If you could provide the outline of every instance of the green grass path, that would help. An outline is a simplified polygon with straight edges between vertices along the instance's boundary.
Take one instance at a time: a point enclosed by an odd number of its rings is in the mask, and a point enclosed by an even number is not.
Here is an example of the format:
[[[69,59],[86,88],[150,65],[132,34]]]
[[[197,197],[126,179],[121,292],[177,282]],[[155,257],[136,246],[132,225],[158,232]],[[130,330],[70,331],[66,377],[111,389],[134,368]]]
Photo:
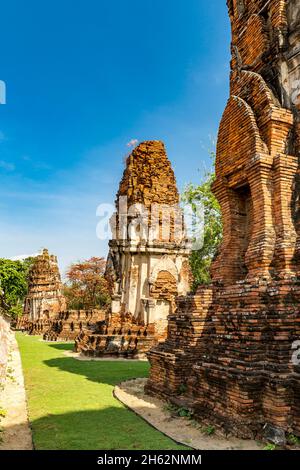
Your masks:
[[[29,411],[29,416],[33,432],[34,448],[55,450],[62,449],[94,450],[103,449],[141,449],[145,450],[158,449],[184,449],[154,429],[133,413],[125,408],[112,394],[114,386],[124,380],[137,377],[146,377],[149,369],[148,362],[119,362],[113,361],[85,362],[64,356],[64,351],[73,349],[71,344],[51,343],[44,343],[37,337],[26,336],[18,333],[17,338],[21,353]]]

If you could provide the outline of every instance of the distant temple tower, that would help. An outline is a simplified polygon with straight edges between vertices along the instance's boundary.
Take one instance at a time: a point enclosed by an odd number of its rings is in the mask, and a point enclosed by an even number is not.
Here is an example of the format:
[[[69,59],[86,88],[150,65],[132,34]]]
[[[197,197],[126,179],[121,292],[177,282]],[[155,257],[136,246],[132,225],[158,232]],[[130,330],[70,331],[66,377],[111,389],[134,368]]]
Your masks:
[[[148,353],[152,368],[146,389],[149,393],[162,396],[190,407],[201,421],[218,426],[226,433],[232,433],[245,438],[255,438],[265,434],[267,438],[277,437],[281,443],[285,443],[285,432],[300,435],[300,289],[299,285],[300,259],[300,176],[299,166],[300,148],[300,4],[298,0],[229,0],[228,5],[232,28],[231,92],[219,129],[216,164],[216,179],[213,188],[222,208],[224,232],[223,242],[212,266],[212,285],[199,288],[197,295],[179,299],[177,312],[170,318],[167,342]],[[187,393],[178,395],[184,387]]]
[[[66,300],[62,293],[62,285],[57,261],[57,257],[53,255],[49,255],[48,250],[44,249],[41,255],[39,255],[35,258],[29,274],[29,284],[28,293],[25,300],[24,309],[24,316],[31,322],[39,320],[47,320],[55,317],[57,314],[66,310]]]
[[[127,159],[126,166],[116,199],[116,212],[111,221],[113,238],[109,243],[109,251],[106,276],[111,289],[112,303],[106,322],[90,335],[82,335],[77,344],[78,350],[87,354],[102,354],[114,352],[118,354],[138,354],[165,337],[167,332],[168,316],[175,311],[175,298],[179,295],[185,295],[190,289],[189,247],[186,236],[182,211],[179,205],[179,197],[174,174],[163,143],[159,141],[148,141],[138,145]]]

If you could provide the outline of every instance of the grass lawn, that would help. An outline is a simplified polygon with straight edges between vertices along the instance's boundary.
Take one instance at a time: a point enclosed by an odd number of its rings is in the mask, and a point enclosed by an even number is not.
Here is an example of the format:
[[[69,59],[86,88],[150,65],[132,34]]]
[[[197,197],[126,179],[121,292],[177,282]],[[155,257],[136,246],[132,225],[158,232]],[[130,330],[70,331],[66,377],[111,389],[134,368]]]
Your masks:
[[[185,449],[154,429],[133,413],[125,408],[112,394],[114,386],[124,380],[137,377],[147,377],[149,367],[147,362],[119,362],[113,361],[85,362],[64,356],[64,351],[73,349],[71,344],[53,343],[43,343],[39,337],[31,337],[18,333],[17,338],[21,353],[29,408],[29,416],[33,432],[33,437],[35,448],[52,450],[65,449],[91,450],[106,449],[140,449],[145,450],[162,449]]]

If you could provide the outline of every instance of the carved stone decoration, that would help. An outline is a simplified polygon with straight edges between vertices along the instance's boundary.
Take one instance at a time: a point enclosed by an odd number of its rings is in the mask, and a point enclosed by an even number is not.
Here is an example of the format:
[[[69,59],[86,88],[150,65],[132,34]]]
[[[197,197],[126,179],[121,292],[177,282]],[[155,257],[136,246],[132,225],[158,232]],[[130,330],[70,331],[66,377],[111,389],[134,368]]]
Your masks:
[[[298,1],[289,0],[233,0],[228,2],[232,30],[231,93],[219,129],[216,164],[216,178],[213,187],[222,209],[224,232],[223,241],[212,267],[212,285],[198,289],[198,293],[177,299],[177,311],[169,317],[167,340],[148,354],[151,365],[150,377],[146,387],[148,393],[160,396],[193,410],[195,418],[217,427],[225,433],[247,438],[258,438],[264,435],[266,429],[273,429],[271,434],[283,437],[286,432],[300,436],[300,362],[296,353],[300,338],[300,315],[299,256],[300,252],[299,195],[299,111],[298,102],[300,78],[300,7]]]
[[[162,141],[147,141],[139,145],[127,159],[126,166],[116,199],[116,213],[111,220],[114,237],[109,243],[109,251],[106,276],[111,289],[112,305],[105,322],[93,329],[90,335],[86,332],[82,333],[76,341],[76,349],[88,355],[114,355],[133,356],[143,355],[151,346],[164,339],[166,335],[168,315],[175,311],[175,296],[187,294],[190,284],[190,275],[187,265],[190,251],[186,237],[182,212],[179,206],[179,196],[173,171]]]

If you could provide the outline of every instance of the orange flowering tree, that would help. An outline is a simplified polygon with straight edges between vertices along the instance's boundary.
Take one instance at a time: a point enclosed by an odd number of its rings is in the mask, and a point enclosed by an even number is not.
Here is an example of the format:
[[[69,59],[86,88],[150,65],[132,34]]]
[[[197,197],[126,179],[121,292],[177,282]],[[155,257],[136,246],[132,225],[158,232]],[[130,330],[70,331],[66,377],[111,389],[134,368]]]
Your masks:
[[[106,306],[110,303],[110,299],[107,282],[104,276],[106,266],[106,262],[104,258],[93,257],[87,260],[74,263],[69,267],[66,274],[67,280],[64,287],[64,293],[67,299],[69,309],[92,309]]]

